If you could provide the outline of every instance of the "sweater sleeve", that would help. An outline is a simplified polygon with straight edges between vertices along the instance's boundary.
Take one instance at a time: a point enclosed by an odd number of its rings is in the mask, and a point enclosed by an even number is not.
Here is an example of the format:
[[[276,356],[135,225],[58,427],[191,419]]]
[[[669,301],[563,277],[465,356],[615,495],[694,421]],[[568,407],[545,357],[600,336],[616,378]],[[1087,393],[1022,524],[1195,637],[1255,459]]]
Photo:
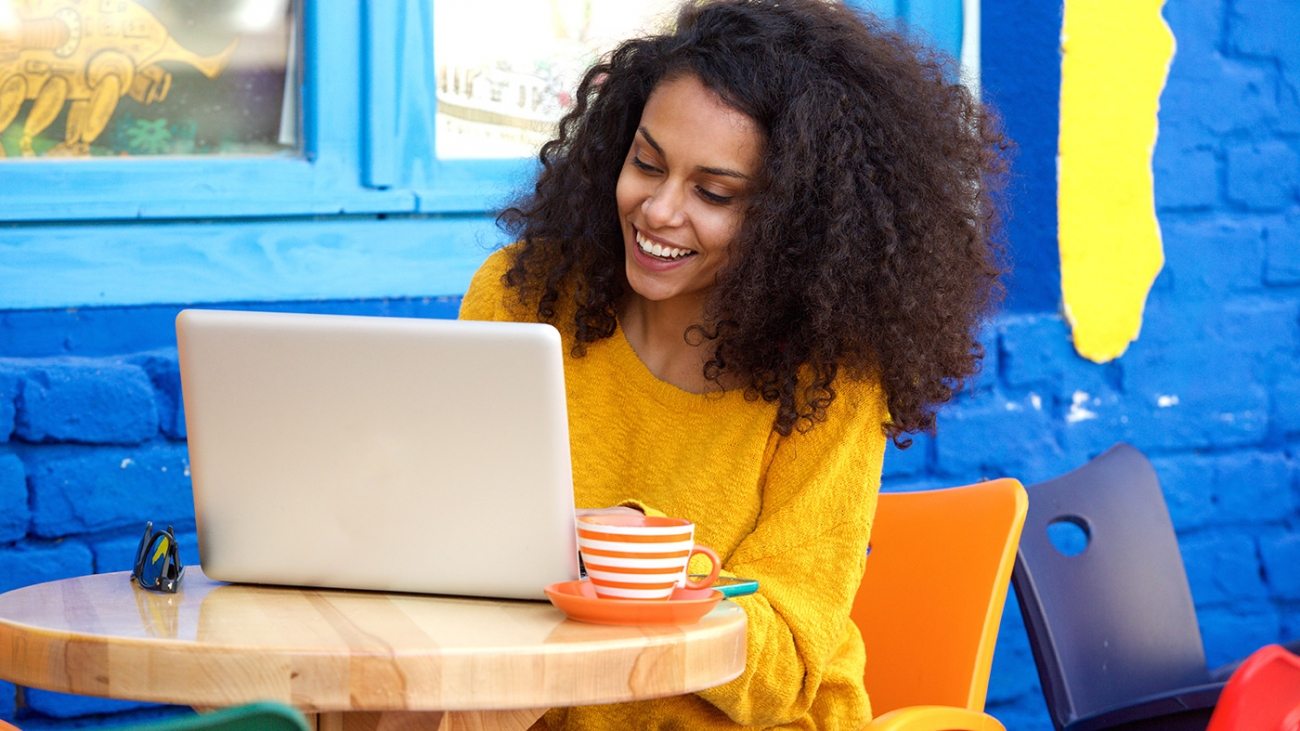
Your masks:
[[[865,565],[865,556],[878,493],[885,437],[880,426],[886,412],[883,396],[877,384],[841,381],[827,419],[806,433],[797,432],[779,441],[767,472],[758,523],[727,560],[727,573],[759,580],[759,593],[734,600],[747,612],[747,664],[738,679],[698,694],[740,724],[759,726],[787,724],[808,714],[826,670],[850,633],[850,611]]]

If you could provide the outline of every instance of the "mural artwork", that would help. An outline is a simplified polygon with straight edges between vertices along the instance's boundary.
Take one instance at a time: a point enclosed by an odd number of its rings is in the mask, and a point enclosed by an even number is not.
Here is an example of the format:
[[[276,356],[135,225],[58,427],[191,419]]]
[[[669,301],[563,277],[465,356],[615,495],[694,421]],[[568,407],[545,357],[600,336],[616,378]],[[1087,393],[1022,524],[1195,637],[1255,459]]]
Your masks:
[[[296,125],[290,120],[287,146],[282,110],[287,79],[289,19],[287,0],[273,1],[255,18],[237,14],[233,2],[196,3],[158,0],[0,0],[0,157],[34,157],[264,152],[296,144]],[[250,53],[239,55],[245,32],[252,36]]]

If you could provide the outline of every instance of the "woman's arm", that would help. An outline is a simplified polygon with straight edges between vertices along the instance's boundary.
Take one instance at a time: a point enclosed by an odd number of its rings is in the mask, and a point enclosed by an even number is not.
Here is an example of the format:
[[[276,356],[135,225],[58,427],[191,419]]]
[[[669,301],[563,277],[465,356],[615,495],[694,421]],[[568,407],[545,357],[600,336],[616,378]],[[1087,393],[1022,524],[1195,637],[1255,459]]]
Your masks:
[[[876,384],[841,382],[827,419],[805,434],[795,433],[780,442],[766,476],[758,525],[727,560],[727,573],[759,580],[760,593],[734,600],[748,612],[747,667],[737,680],[699,694],[740,724],[764,726],[791,722],[807,713],[821,685],[825,671],[850,635],[850,608],[860,582],[879,487],[884,438],[881,426],[885,412],[883,393]]]

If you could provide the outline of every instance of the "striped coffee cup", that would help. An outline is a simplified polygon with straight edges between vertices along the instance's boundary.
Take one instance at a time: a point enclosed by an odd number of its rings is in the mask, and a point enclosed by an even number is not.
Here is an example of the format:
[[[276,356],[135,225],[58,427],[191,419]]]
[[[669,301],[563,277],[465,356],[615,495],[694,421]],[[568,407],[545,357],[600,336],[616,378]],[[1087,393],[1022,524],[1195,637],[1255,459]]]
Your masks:
[[[684,519],[620,514],[587,516],[577,520],[578,546],[589,579],[597,595],[602,598],[652,600],[667,600],[678,585],[693,589],[706,589],[716,580],[721,565],[716,553],[707,547],[693,545],[694,524]],[[708,556],[713,566],[708,577],[700,582],[687,581],[685,573],[690,557],[698,553]]]

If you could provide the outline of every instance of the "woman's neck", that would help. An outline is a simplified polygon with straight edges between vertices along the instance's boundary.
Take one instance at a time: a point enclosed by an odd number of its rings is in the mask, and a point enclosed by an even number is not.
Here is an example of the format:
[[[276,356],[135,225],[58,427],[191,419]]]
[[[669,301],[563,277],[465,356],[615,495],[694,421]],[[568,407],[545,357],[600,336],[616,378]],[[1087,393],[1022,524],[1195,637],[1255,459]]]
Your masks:
[[[719,385],[704,378],[703,369],[713,352],[710,341],[700,338],[687,339],[686,332],[691,326],[702,322],[703,302],[685,302],[678,298],[663,302],[651,301],[632,293],[623,306],[620,315],[620,324],[629,343],[641,361],[657,378],[689,392],[700,393],[719,390]]]

